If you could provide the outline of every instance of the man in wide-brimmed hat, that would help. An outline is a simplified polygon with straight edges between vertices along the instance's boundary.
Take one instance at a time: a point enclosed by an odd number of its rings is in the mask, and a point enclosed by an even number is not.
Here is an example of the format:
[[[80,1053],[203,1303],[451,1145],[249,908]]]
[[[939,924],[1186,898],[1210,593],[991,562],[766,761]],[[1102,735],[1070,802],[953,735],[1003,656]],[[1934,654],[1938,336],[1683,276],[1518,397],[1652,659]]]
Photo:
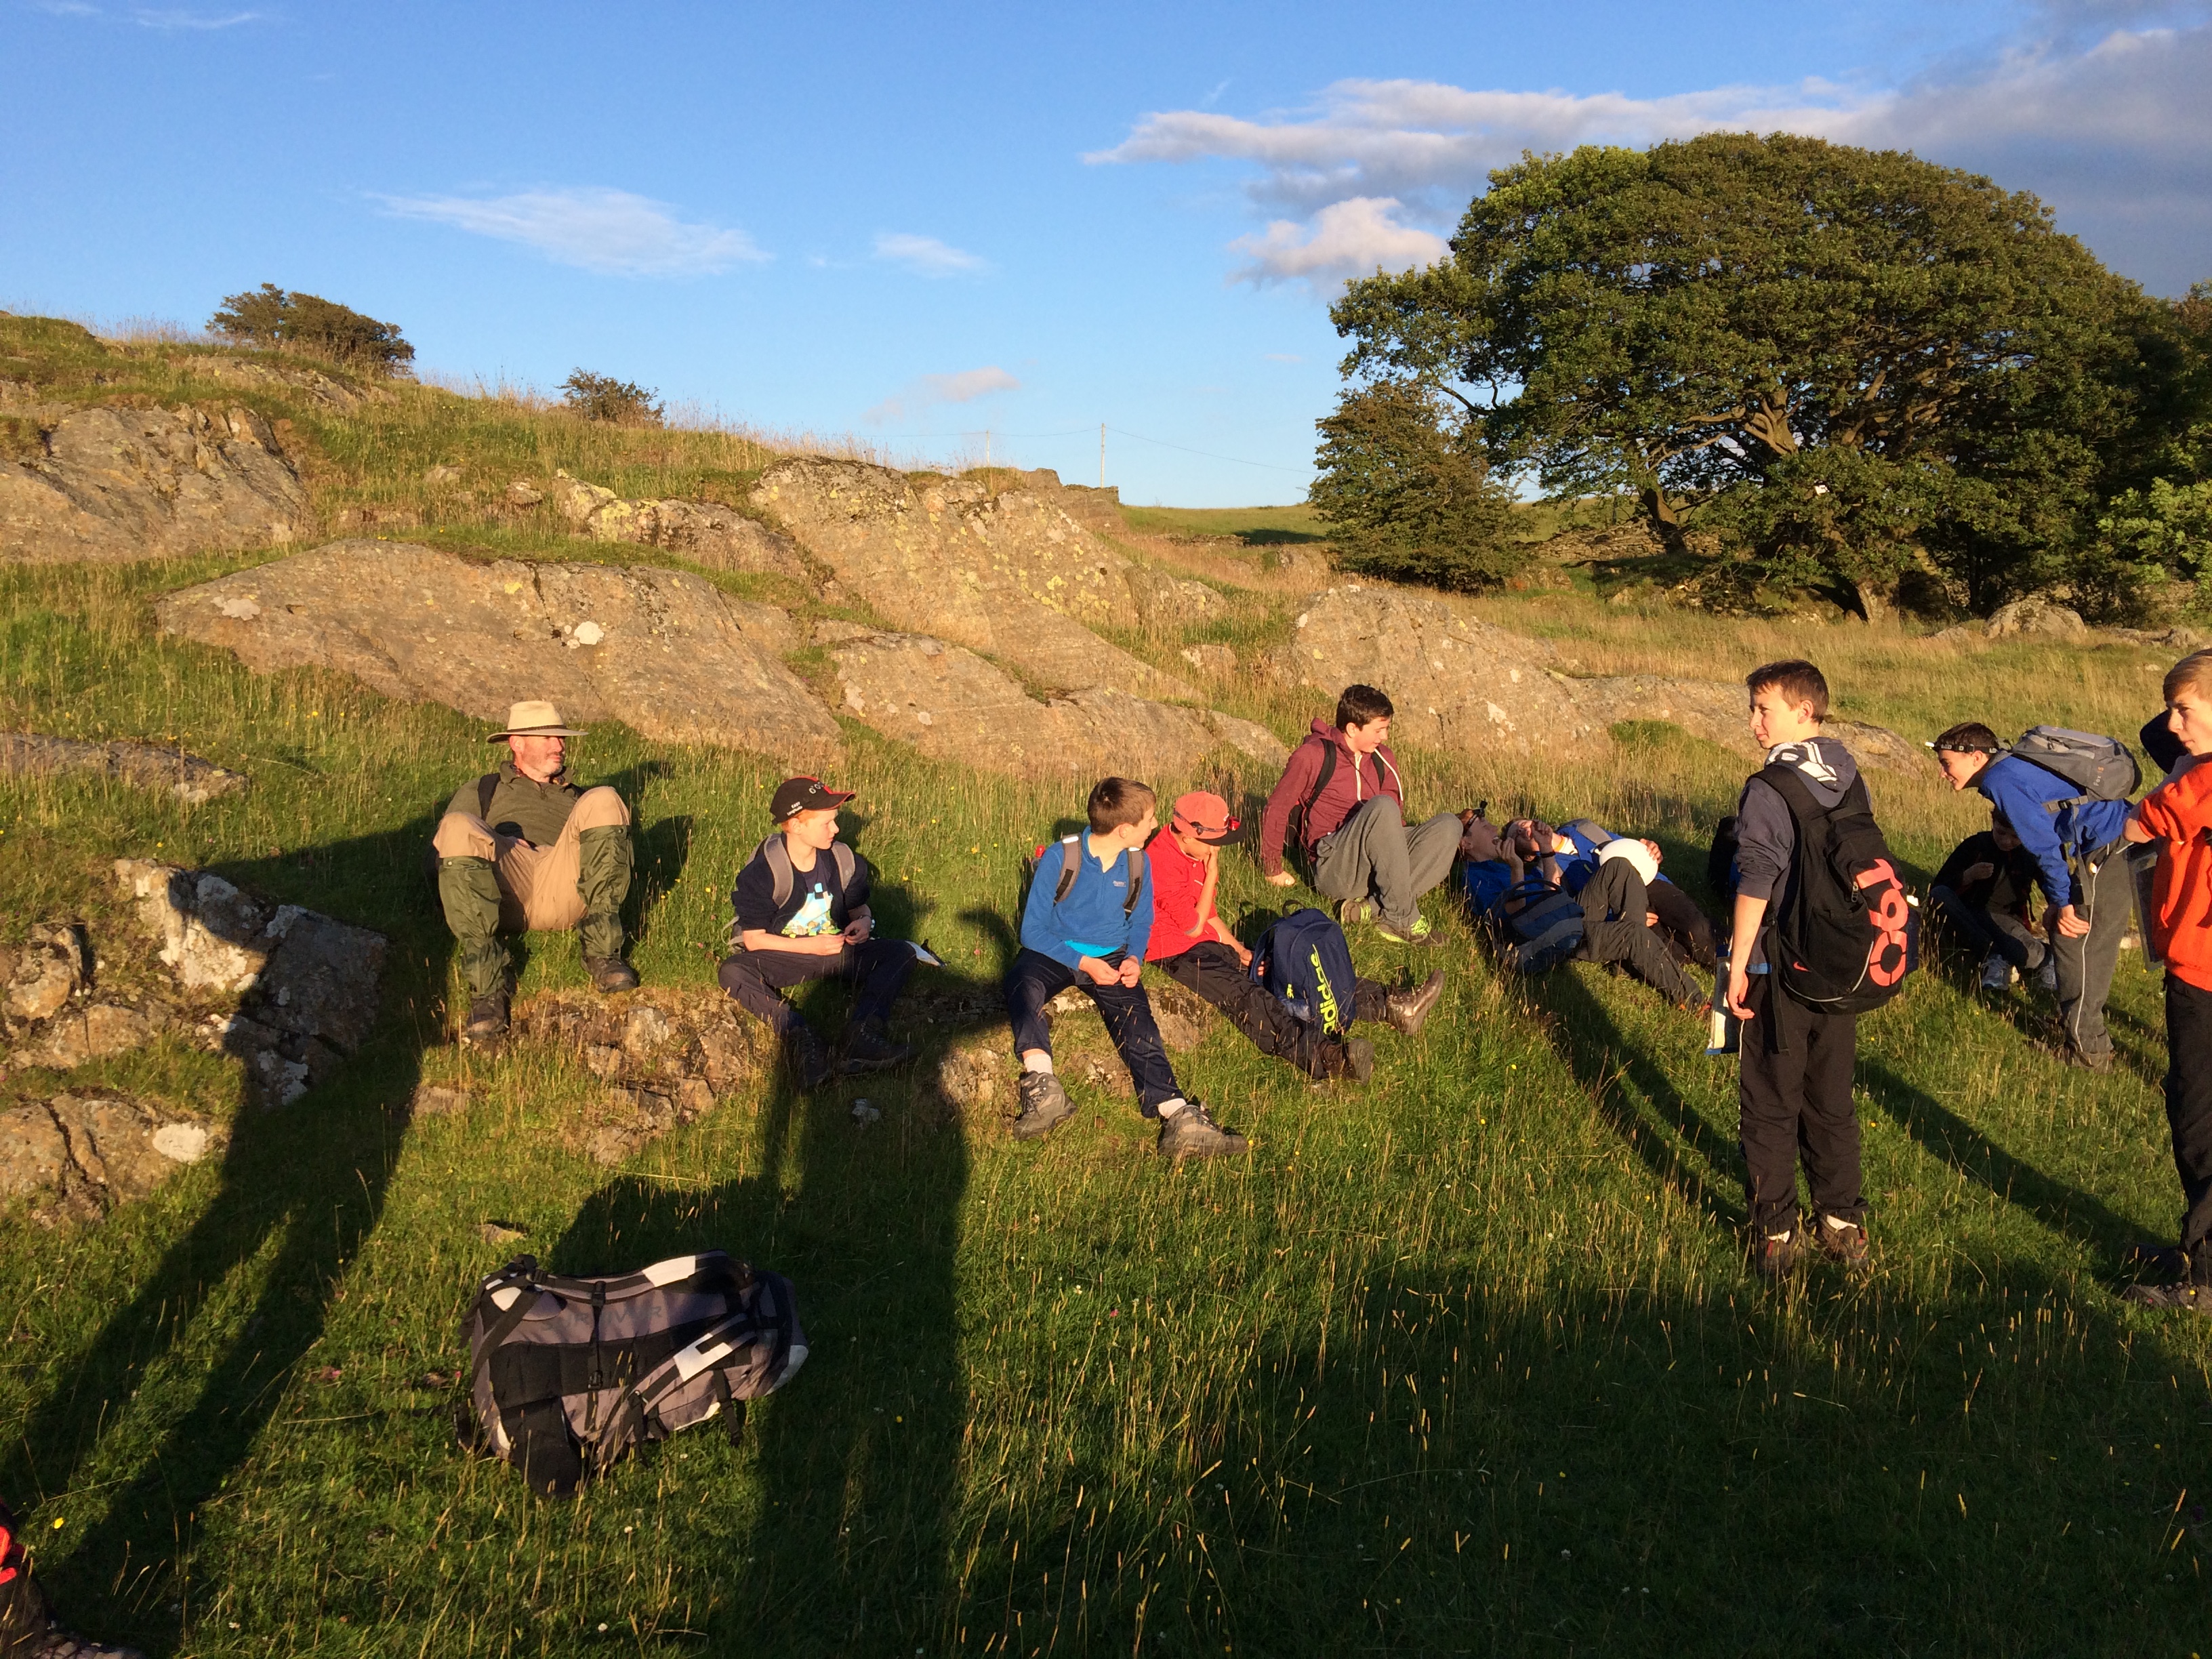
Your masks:
[[[624,934],[620,912],[633,874],[629,809],[614,788],[580,789],[569,780],[565,762],[565,740],[584,733],[564,724],[556,706],[546,701],[513,703],[506,727],[487,740],[505,742],[510,752],[496,770],[462,787],[451,802],[435,832],[440,894],[446,918],[457,940],[471,1003],[463,1036],[474,1042],[495,1041],[507,1028],[510,963],[500,934],[580,928],[586,967],[596,988],[608,993],[635,988],[638,976],[623,958]]]

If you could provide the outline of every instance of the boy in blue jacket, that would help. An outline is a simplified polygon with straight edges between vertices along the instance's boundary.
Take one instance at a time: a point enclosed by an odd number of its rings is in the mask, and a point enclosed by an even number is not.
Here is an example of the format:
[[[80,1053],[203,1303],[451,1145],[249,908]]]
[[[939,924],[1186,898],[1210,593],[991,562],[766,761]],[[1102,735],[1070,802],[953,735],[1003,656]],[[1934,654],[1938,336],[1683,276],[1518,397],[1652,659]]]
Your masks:
[[[1161,1121],[1158,1150],[1170,1159],[1246,1152],[1246,1138],[1216,1125],[1201,1103],[1185,1099],[1171,1070],[1140,976],[1153,916],[1143,848],[1158,827],[1155,794],[1147,784],[1111,776],[1096,785],[1087,804],[1089,830],[1044,850],[1033,873],[1021,926],[1021,945],[1004,984],[1016,1049],[1024,1068],[1018,1088],[1021,1111],[1012,1128],[1017,1139],[1042,1138],[1075,1109],[1054,1072],[1045,1005],[1070,985],[1079,985],[1091,998],[1136,1086],[1143,1115]]]
[[[1987,726],[1968,721],[1948,728],[1934,741],[1936,759],[1954,790],[1975,787],[2002,814],[2037,867],[2036,883],[2045,896],[2065,1060],[2092,1072],[2108,1071],[2114,1061],[2104,1009],[2133,908],[2132,883],[2125,855],[2129,802],[2084,799],[2075,784],[2027,758],[2008,753]]]

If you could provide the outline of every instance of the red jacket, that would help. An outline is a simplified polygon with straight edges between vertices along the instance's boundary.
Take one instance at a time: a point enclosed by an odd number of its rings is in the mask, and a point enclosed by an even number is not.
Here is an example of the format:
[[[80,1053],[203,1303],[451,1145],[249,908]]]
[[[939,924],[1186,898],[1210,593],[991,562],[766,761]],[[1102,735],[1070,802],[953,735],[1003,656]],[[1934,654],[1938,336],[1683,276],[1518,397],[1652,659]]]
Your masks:
[[[2136,811],[2141,825],[2162,840],[2154,881],[2151,948],[2172,974],[2198,989],[2212,990],[2212,844],[2207,844],[2205,831],[2212,827],[2212,760],[2195,766],[2147,795]]]
[[[1336,764],[1328,781],[1304,813],[1299,851],[1309,854],[1318,842],[1338,829],[1362,803],[1385,793],[1397,799],[1402,814],[1404,805],[1402,786],[1392,751],[1387,743],[1368,756],[1354,756],[1339,728],[1316,718],[1308,736],[1291,754],[1284,774],[1267,800],[1262,817],[1259,860],[1263,873],[1272,876],[1281,872],[1291,812],[1313,794],[1327,750],[1334,749]]]

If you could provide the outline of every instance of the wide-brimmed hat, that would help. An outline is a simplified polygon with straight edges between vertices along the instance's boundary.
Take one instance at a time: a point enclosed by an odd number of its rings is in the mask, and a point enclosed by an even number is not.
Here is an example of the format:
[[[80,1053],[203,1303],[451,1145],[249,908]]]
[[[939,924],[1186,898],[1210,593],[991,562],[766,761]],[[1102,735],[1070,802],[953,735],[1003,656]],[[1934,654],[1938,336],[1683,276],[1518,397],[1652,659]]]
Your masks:
[[[506,729],[490,734],[487,741],[499,741],[515,735],[550,736],[568,738],[583,736],[585,732],[565,725],[556,707],[548,701],[526,701],[511,703]]]

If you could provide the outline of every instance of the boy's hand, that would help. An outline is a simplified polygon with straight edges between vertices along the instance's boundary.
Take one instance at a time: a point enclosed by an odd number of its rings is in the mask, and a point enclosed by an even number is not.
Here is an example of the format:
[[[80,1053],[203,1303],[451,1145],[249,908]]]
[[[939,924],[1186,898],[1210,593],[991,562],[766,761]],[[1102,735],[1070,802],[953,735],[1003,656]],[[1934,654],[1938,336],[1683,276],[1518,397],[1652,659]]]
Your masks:
[[[1648,910],[1645,914],[1645,921],[1644,924],[1647,929],[1656,929],[1659,925],[1659,918],[1656,911]]]
[[[842,939],[846,945],[857,945],[866,941],[872,933],[872,917],[860,917],[850,921],[842,933]]]
[[[1747,1005],[1748,981],[1749,976],[1747,968],[1741,962],[1731,959],[1726,996],[1726,1005],[1729,1012],[1742,1022],[1754,1019],[1753,1012]]]
[[[1124,988],[1133,988],[1138,984],[1141,975],[1142,963],[1135,957],[1125,957],[1115,976]]]
[[[1985,861],[1974,864],[1962,872],[1960,878],[1964,884],[1973,884],[1992,878],[1996,873],[1995,866]]]
[[[2075,939],[2085,937],[2091,932],[2090,923],[2081,919],[2073,905],[2069,903],[2058,909],[2053,916],[2052,926],[2057,934]]]
[[[1265,878],[1269,884],[1277,887],[1288,887],[1295,884],[1297,878],[1291,872],[1285,869]]]
[[[1653,859],[1655,866],[1663,863],[1663,852],[1657,842],[1648,838],[1641,841],[1641,845],[1650,852]]]
[[[1078,969],[1093,982],[1103,986],[1115,983],[1119,977],[1118,971],[1100,959],[1086,957],[1079,958]]]

